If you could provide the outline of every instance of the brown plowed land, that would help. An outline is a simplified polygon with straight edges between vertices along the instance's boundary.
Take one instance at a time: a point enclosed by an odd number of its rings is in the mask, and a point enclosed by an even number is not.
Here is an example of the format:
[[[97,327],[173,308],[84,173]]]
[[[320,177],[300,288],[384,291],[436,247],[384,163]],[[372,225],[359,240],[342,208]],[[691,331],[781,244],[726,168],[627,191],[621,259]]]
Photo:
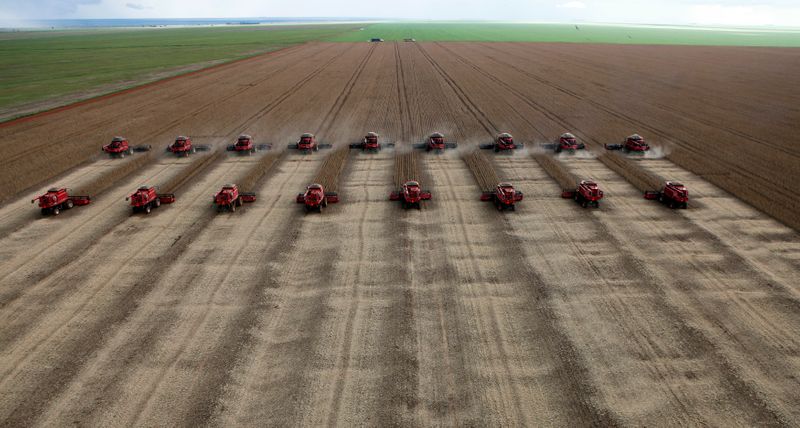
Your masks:
[[[798,86],[786,84],[800,64],[798,50],[781,49],[495,44],[386,43],[382,44],[313,44],[176,80],[0,129],[2,175],[0,230],[0,425],[371,425],[375,426],[800,425],[800,239],[797,232],[742,201],[747,201],[792,225],[790,186],[799,177],[798,156],[785,137],[798,129]],[[30,204],[31,196],[54,184],[100,191],[94,203],[43,219]],[[676,211],[642,197],[641,190],[661,178],[679,179],[691,189],[690,209]],[[146,165],[127,171],[134,160],[99,159],[99,146],[116,134],[155,147]],[[179,200],[145,215],[132,215],[123,198],[142,183],[177,191]],[[601,152],[603,142],[615,142],[636,131],[669,153],[666,158],[633,159]],[[577,179],[596,179],[607,195],[600,209],[585,209],[559,196],[564,185]],[[526,195],[515,212],[499,212],[479,199],[482,189],[508,179]],[[234,213],[216,213],[210,198],[224,182],[237,182],[259,199]],[[305,213],[294,197],[315,179],[340,194],[341,202],[319,213]],[[404,210],[387,199],[390,191],[413,177],[434,195],[423,211]],[[551,141],[566,130],[588,143],[588,153],[554,157],[536,152],[534,143]],[[506,129],[529,146],[521,153],[502,155],[474,149]],[[241,132],[274,145],[274,151],[241,157],[222,151]],[[180,160],[162,151],[180,133],[217,150]],[[346,149],[370,130],[398,144],[375,155]],[[440,156],[410,148],[435,130],[460,144]],[[335,148],[303,156],[283,149],[305,131]],[[759,205],[760,191],[773,208]]]

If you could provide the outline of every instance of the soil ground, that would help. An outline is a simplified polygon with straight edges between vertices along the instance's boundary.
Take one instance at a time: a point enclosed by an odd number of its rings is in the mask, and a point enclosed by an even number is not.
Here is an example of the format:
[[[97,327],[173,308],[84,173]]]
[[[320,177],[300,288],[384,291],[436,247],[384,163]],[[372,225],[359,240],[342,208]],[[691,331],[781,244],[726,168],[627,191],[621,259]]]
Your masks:
[[[793,228],[791,184],[800,177],[799,155],[783,136],[796,134],[798,86],[781,86],[800,65],[800,52],[780,49],[555,45],[539,44],[318,43],[216,69],[0,129],[3,204],[0,215],[0,339],[0,419],[4,425],[408,425],[796,425],[800,423],[800,239]],[[351,152],[337,182],[341,202],[319,213],[306,214],[294,198],[320,171],[326,152],[283,154],[254,188],[259,200],[233,213],[216,213],[210,197],[223,184],[250,174],[260,157],[226,155],[179,190],[177,203],[132,216],[123,198],[141,184],[165,183],[191,164],[162,152],[178,133],[221,150],[243,132],[281,151],[304,131],[340,147],[374,130],[398,146],[375,154]],[[152,164],[110,187],[91,204],[43,219],[28,201],[41,189],[57,183],[78,188],[125,161],[100,158],[99,146],[117,134],[159,149]],[[656,155],[634,160],[631,166],[687,184],[692,196],[689,210],[671,210],[651,200],[592,155],[634,131],[644,135],[656,146]],[[481,189],[461,156],[506,129],[531,148],[510,156],[486,153],[492,168],[526,195],[515,211],[499,212],[479,198]],[[529,154],[564,131],[573,132],[590,147],[587,154],[557,158],[574,177],[596,179],[607,194],[599,209],[585,209],[560,196],[561,188]],[[459,142],[459,149],[440,155],[421,153],[424,183],[434,196],[421,210],[404,211],[387,197],[395,187],[394,158],[435,130]]]

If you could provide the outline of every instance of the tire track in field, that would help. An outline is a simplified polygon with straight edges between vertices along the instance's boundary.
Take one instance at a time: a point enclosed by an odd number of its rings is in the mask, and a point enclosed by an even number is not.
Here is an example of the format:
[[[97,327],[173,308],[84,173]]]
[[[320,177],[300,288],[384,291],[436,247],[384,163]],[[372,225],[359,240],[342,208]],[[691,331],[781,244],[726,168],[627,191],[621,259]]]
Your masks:
[[[206,390],[204,397],[195,408],[197,412],[191,418],[199,422],[206,420],[211,417],[218,400],[224,392],[224,388],[229,380],[230,373],[226,371],[226,374],[202,389]],[[341,111],[343,105],[348,98],[352,89],[373,51],[374,45],[365,56],[339,94],[323,120],[322,128],[330,128]],[[273,109],[281,102],[295,93],[309,81],[318,75],[334,61],[337,57],[319,67],[300,83],[286,92],[285,96],[260,111],[259,114],[263,116]],[[244,311],[231,325],[253,325],[259,318],[258,307],[251,307]],[[220,355],[210,361],[222,361],[226,358],[231,358],[229,346],[223,346],[219,349]],[[137,422],[150,404],[149,400],[135,411],[133,423]],[[300,222],[292,221],[289,223],[294,227],[284,227],[284,236],[288,237],[299,226]],[[243,341],[238,347],[240,352],[249,347],[254,337],[242,337]],[[147,397],[154,397],[161,386],[161,378],[154,387]],[[172,370],[181,356],[182,350],[173,356]],[[258,291],[255,283],[250,291],[256,295]]]
[[[716,164],[717,170],[735,170],[748,181],[765,183],[762,177],[753,172],[739,168],[722,158],[709,158],[700,150],[684,139],[671,135],[667,132],[625,114],[617,112],[593,100],[583,98],[571,91],[551,85],[546,81],[540,82],[545,85],[581,100],[613,116],[636,124],[643,129],[646,129],[653,134],[679,142],[681,148],[695,157],[705,157],[708,164]],[[446,47],[440,46],[445,50],[449,52],[463,63],[499,84],[527,104],[549,118],[581,135],[583,139],[593,142],[598,145],[603,144],[582,131],[577,127],[561,117],[549,111],[534,101],[529,99],[522,93],[463,57]],[[785,186],[789,184],[767,182],[766,188],[774,188],[779,185],[778,193],[784,196],[778,202],[794,200],[792,192]],[[508,64],[509,68],[513,68],[524,74],[529,73],[512,65]],[[541,80],[537,76],[531,75],[536,80]]]
[[[458,273],[450,257],[428,257],[426,251],[447,249],[448,245],[439,215],[420,217],[414,217],[401,222],[402,243],[401,248],[412,248],[407,252],[403,252],[403,265],[412,267],[410,288],[416,295],[417,329],[418,397],[420,407],[418,414],[424,410],[428,412],[414,422],[420,425],[437,425],[446,423],[452,426],[487,424],[477,415],[461,415],[460,413],[477,411],[474,394],[475,386],[466,373],[465,350],[460,340],[464,333],[459,331],[457,303],[454,297],[457,293]],[[424,323],[429,316],[436,332],[434,336]],[[393,379],[386,377],[384,389],[393,388]],[[436,184],[431,177],[424,182],[432,188],[436,188]],[[427,278],[423,281],[416,281],[415,277]],[[427,342],[434,342],[435,346],[425,346]],[[443,375],[439,370],[439,364],[443,365]],[[430,367],[423,364],[431,359]],[[451,341],[450,335],[456,336]],[[426,161],[423,169],[427,169]]]
[[[249,120],[255,121],[279,105],[289,97],[312,78],[318,74],[333,61],[339,57],[335,56],[331,60],[316,69],[316,71],[299,82],[294,86],[280,95],[277,100],[271,103],[263,110],[254,114]],[[233,127],[231,132],[234,132],[248,122],[248,118]],[[212,101],[206,105],[211,106],[216,105],[216,101]],[[190,113],[188,117],[195,116],[200,113]],[[271,75],[261,80],[266,81],[273,76]],[[250,89],[249,85],[242,90]],[[327,49],[335,45],[330,45],[325,48]],[[280,70],[286,69],[288,67],[285,67]],[[162,131],[168,128],[162,128]],[[206,89],[205,85],[202,89]],[[229,139],[233,137],[228,137]]]
[[[100,351],[100,355],[93,358],[94,366],[91,361],[82,367],[81,371],[71,383],[73,391],[66,390],[61,396],[81,396],[79,409],[73,409],[67,405],[50,404],[49,409],[50,419],[64,420],[65,416],[64,406],[85,421],[103,407],[104,401],[123,396],[122,386],[128,384],[125,379],[133,376],[134,367],[124,364],[114,368],[108,373],[97,367],[104,364],[113,365],[118,361],[135,362],[142,355],[148,355],[156,350],[160,340],[180,319],[178,312],[171,307],[169,309],[141,315],[149,320],[158,319],[163,322],[137,322],[135,331],[121,339],[119,335],[126,333],[123,325]],[[189,271],[179,282],[171,283],[170,291],[177,295],[190,294],[189,285],[201,281],[206,272],[203,268]],[[246,235],[247,239],[234,255],[233,260],[237,260],[252,237],[257,236],[256,231],[264,225],[264,221],[271,215],[281,198],[275,197],[264,215],[260,218]],[[229,334],[225,333],[223,343],[216,347],[229,351],[236,348],[243,334],[249,334],[249,329],[238,324]],[[165,381],[165,368],[155,383],[148,386],[149,394],[142,394],[143,400],[151,401],[157,385]],[[201,385],[224,377],[225,372],[221,370],[213,370],[208,373],[207,377],[201,379]],[[272,162],[269,170],[262,180],[267,181],[285,155]],[[187,412],[195,418],[203,408],[208,411],[208,406],[198,405],[198,411]],[[258,301],[257,290],[246,294],[252,297],[251,302]],[[228,269],[224,276],[230,276],[233,263],[229,260]],[[288,182],[288,178],[279,185],[279,194]],[[132,319],[124,323],[130,325],[136,321]],[[266,305],[258,304],[262,310],[266,310]],[[51,425],[56,421],[47,421],[44,425]],[[201,395],[200,401],[209,398]],[[145,409],[145,405],[141,403],[140,408]],[[210,312],[205,312],[203,316],[208,316]],[[253,290],[252,286],[248,284],[249,290]],[[258,200],[267,200],[262,196]],[[163,301],[169,301],[168,295]],[[187,345],[184,339],[183,348]]]
[[[25,276],[25,281],[31,281],[37,283],[56,272],[96,244],[97,239],[88,239],[81,228],[94,224],[99,219],[113,216],[115,221],[109,223],[103,228],[93,230],[93,236],[103,236],[112,228],[123,221],[129,214],[120,212],[115,215],[111,211],[119,205],[109,205],[93,213],[91,217],[87,217],[75,227],[65,231],[53,241],[47,241],[48,248],[44,248],[33,257],[26,260],[15,268],[0,277],[0,283],[5,282],[8,277],[15,274],[25,267],[37,262],[49,248],[52,248],[69,239],[77,243],[64,251],[64,256],[55,264],[48,264],[46,269],[37,271],[32,275]],[[18,297],[19,292],[6,296],[8,288],[4,287],[3,295],[0,299],[0,309],[4,308]],[[149,175],[145,181],[152,181],[165,172],[170,168],[170,164],[166,164]]]
[[[627,252],[642,277],[647,279],[646,283],[654,286],[653,290],[659,302],[674,323],[679,323],[687,342],[697,349],[696,354],[712,356],[708,360],[715,365],[728,390],[727,394],[735,401],[737,408],[746,409],[758,424],[764,423],[786,425],[786,420],[750,381],[746,380],[742,372],[742,368],[731,361],[728,355],[708,333],[689,323],[692,317],[687,317],[686,304],[674,301],[675,296],[684,296],[692,301],[690,306],[703,307],[705,298],[692,292],[694,285],[682,282],[679,276],[675,285],[665,282],[664,278],[674,278],[678,271],[667,271],[660,267],[659,257],[647,255],[652,251],[643,239],[635,239],[620,230],[627,230],[619,224],[624,223],[626,219],[616,220],[612,217],[596,216],[592,220],[602,232],[603,237],[614,242],[615,246]],[[608,203],[619,204],[635,218],[649,218],[649,213],[641,211],[640,205],[630,202],[627,196],[621,195]],[[701,273],[702,280],[715,282],[724,288],[723,283],[713,279],[715,267],[707,268],[693,263],[696,272]],[[693,315],[702,318],[713,319],[719,308],[707,307]],[[670,236],[674,231],[664,229],[660,222],[651,222],[647,227],[656,231],[663,236]],[[716,249],[715,253],[726,253],[724,249],[718,247],[724,245],[712,236],[706,236],[708,242]],[[675,239],[674,244],[681,247],[680,253],[687,251],[689,255],[695,252],[693,248],[683,247],[682,239]],[[724,332],[727,323],[715,322]],[[727,264],[740,265],[735,259]],[[697,229],[694,224],[689,223],[690,228]],[[595,162],[582,160],[577,162]],[[738,340],[732,335],[731,340]]]
[[[650,105],[677,115],[686,120],[696,122],[709,127],[723,131],[750,141],[757,144],[765,146],[764,148],[768,150],[779,151],[787,155],[794,157],[800,156],[797,152],[780,146],[775,146],[764,140],[745,132],[722,126],[698,116],[661,103],[650,104]],[[560,85],[531,72],[514,64],[502,60],[496,56],[486,53],[485,57],[514,70],[550,87],[575,98],[595,104],[600,104],[592,99],[584,97]],[[530,59],[519,55],[515,52],[502,49],[498,46],[489,47],[485,44],[479,44],[490,52],[501,52],[506,55],[522,59]],[[624,113],[614,110],[618,114],[628,118]],[[601,69],[600,70],[607,73],[608,69]]]
[[[492,235],[505,235],[503,247],[508,251],[504,252],[510,265],[514,267],[527,284],[533,284],[522,289],[534,312],[535,322],[542,333],[535,338],[539,340],[544,339],[546,350],[552,361],[554,371],[561,382],[559,386],[566,392],[568,403],[562,403],[571,410],[570,420],[576,421],[580,420],[582,425],[609,426],[617,426],[621,424],[608,408],[599,406],[604,405],[599,399],[596,386],[591,383],[587,367],[581,354],[564,329],[558,316],[554,310],[550,287],[541,274],[532,268],[525,258],[524,244],[517,235],[505,232],[514,228],[514,222],[507,216],[502,216],[502,220],[495,223],[498,230]],[[492,215],[499,215],[493,211]]]
[[[192,419],[200,422],[209,418],[216,412],[215,408],[231,375],[230,371],[219,368],[224,373],[201,388],[204,392],[203,397],[194,408]],[[339,57],[323,64],[296,85],[285,92],[283,96],[260,111],[258,115],[264,115],[271,111],[281,102],[289,98],[308,82],[318,75]],[[241,338],[242,342],[235,347],[239,351],[234,351],[232,357],[230,347],[222,346],[210,361],[240,360],[240,353],[249,347],[254,339],[248,331],[246,337],[236,336]],[[342,104],[347,98],[355,80],[360,73],[357,70],[342,90],[326,116],[333,119],[338,115]],[[255,323],[260,318],[259,307],[250,307],[239,315],[230,325],[249,325]],[[284,233],[281,235],[287,238],[297,235],[300,222],[291,221],[288,226],[283,226]],[[140,417],[148,405],[146,402],[138,412]],[[250,292],[257,294],[260,290],[256,289],[254,284]],[[181,352],[174,357],[174,361],[179,361]],[[361,63],[365,65],[371,50]],[[279,245],[272,246],[272,251],[278,251]],[[276,242],[285,243],[285,239],[280,239]]]
[[[350,78],[346,83],[342,91],[340,92],[331,108],[324,116],[318,129],[319,129],[318,134],[323,135],[329,131],[339,116],[344,105],[350,96],[352,90],[367,64],[372,56],[376,46],[378,46],[373,44],[370,47],[367,53],[357,66]]]
[[[58,395],[66,388],[83,364],[98,348],[104,344],[114,331],[138,309],[140,301],[153,290],[159,279],[171,266],[170,261],[175,260],[186,251],[202,230],[214,217],[211,212],[206,212],[187,226],[187,230],[158,258],[164,262],[153,264],[149,270],[143,271],[135,284],[118,294],[108,309],[86,328],[82,329],[80,336],[65,343],[59,349],[59,356],[51,359],[43,374],[37,377],[36,384],[26,386],[26,394],[17,394],[14,407],[3,421],[11,425],[27,425],[35,417],[39,415],[47,403],[42,397]],[[32,350],[28,350],[22,358],[11,364],[12,370],[0,378],[0,389],[8,390],[6,386],[14,372],[20,372],[22,363],[35,357],[36,348],[46,343],[46,340],[39,340]],[[190,209],[196,208],[189,204],[173,218],[172,222],[188,217],[180,215]],[[107,282],[94,290],[93,295],[114,284]],[[154,233],[148,240],[148,244],[161,237],[161,233]],[[85,307],[91,303],[91,295],[80,306]],[[70,318],[76,320],[80,313],[80,307]],[[148,245],[139,247],[139,253],[147,249]],[[68,324],[63,322],[57,328],[56,332]],[[56,333],[52,331],[48,337],[54,337]],[[225,173],[222,167],[220,173]]]
[[[401,138],[404,143],[408,143],[411,135],[417,135],[415,128],[410,115],[410,105],[406,85],[405,72],[403,66],[398,43],[394,43],[395,63],[395,67],[397,88],[398,106],[400,114],[401,128]]]
[[[347,274],[343,277],[353,279],[345,284],[350,284],[349,300],[350,304],[347,310],[346,323],[344,328],[345,334],[342,341],[342,347],[337,353],[340,357],[335,365],[338,369],[334,383],[333,394],[325,426],[337,426],[338,417],[341,411],[343,390],[349,376],[349,368],[351,361],[351,351],[354,339],[353,335],[355,319],[359,309],[359,303],[361,291],[359,285],[363,283],[363,266],[371,258],[371,254],[367,254],[365,250],[366,235],[365,230],[370,203],[366,203],[359,214],[357,229],[357,248],[355,252],[357,260],[355,269],[351,276]],[[370,164],[375,163],[375,157],[371,156],[365,160],[367,172],[366,182],[363,191],[364,197],[368,202],[370,198],[369,183],[375,182],[370,176],[373,169]]]
[[[317,76],[326,68],[339,57],[333,57],[332,59],[324,63],[307,75],[297,83],[285,91],[279,96],[257,112],[233,127],[227,133],[231,135],[246,123],[252,123],[258,120],[276,108],[293,95],[315,77]],[[88,243],[89,246],[73,252],[73,259],[79,255],[79,253],[85,251],[93,245],[96,241]],[[42,275],[47,276],[56,270],[52,269]]]
[[[14,208],[15,202],[0,205],[0,235],[0,239],[7,237],[34,222],[42,218],[35,210],[25,210],[26,214],[21,214],[18,209]],[[77,168],[71,173],[76,175],[76,179],[88,174],[97,173],[104,168],[112,166],[115,161],[112,159],[103,159],[88,163],[81,168]],[[22,197],[22,193],[35,192],[32,185],[28,190],[19,192],[20,199]],[[48,186],[41,186],[44,188],[54,187],[55,185]],[[70,186],[76,188],[80,188],[81,184],[77,186]],[[81,169],[86,169],[86,172],[82,172]],[[63,178],[58,181],[65,181]]]
[[[140,139],[143,143],[166,131],[168,129],[216,105],[221,100],[215,99],[196,108],[189,113],[185,114],[162,127],[157,131],[150,133],[147,137]],[[34,155],[42,149],[52,147],[52,142],[45,141],[40,144],[35,144],[31,146],[25,151],[16,155],[10,156],[0,162],[0,166],[15,163],[29,156]],[[77,137],[86,132],[86,128],[92,128],[105,127],[114,123],[118,118],[112,117],[105,120],[101,119],[98,121],[87,125],[81,129],[59,136],[60,139],[67,140]],[[134,110],[126,113],[130,116],[136,116],[156,104],[164,101],[154,96],[151,101],[145,103],[139,106]],[[222,101],[233,99],[245,91],[250,90],[253,85],[250,85],[236,91],[222,98]],[[194,87],[190,92],[181,93],[181,97],[187,96],[192,92],[198,92],[206,90],[207,85]],[[280,55],[269,59],[278,58],[295,52],[294,47],[290,47],[291,51],[282,51]],[[256,80],[255,85],[265,82],[271,78],[273,74],[268,74],[262,79]],[[290,62],[284,67],[273,73],[278,73],[295,64],[294,62]],[[221,74],[218,78],[209,84],[229,78]],[[36,126],[25,131],[28,132]],[[329,45],[327,49],[334,45]]]
[[[484,129],[492,138],[500,130],[488,117],[470,98],[467,94],[431,56],[420,44],[415,43],[415,45],[435,70],[444,80],[461,102],[467,109],[473,117]]]
[[[272,111],[279,106],[285,101],[290,98],[309,82],[318,76],[329,66],[342,56],[335,56],[319,66],[294,85],[289,88],[264,107],[232,128],[234,130],[242,128],[247,124],[251,124]]]
[[[593,389],[587,380],[586,368],[580,365],[577,351],[564,332],[554,325],[557,321],[555,314],[549,309],[542,308],[542,314],[549,324],[547,331],[550,340],[554,340],[559,344],[557,348],[564,351],[570,356],[569,361],[562,361],[568,368],[561,368],[561,373],[578,373],[577,378],[573,375],[567,375],[563,377],[569,380],[569,386],[573,399],[577,400],[578,406],[577,412],[584,420],[605,425],[618,425],[606,411],[594,408],[585,397],[589,396]],[[451,77],[433,59],[422,47],[416,44],[423,55],[456,94],[464,105],[487,132],[493,136],[498,130],[497,126],[467,97],[462,97],[459,92],[464,93]],[[542,283],[536,272],[532,271],[523,259],[519,265],[527,267],[526,274],[538,279]],[[536,301],[546,298],[548,294],[544,292],[532,298]],[[517,402],[517,408],[521,413],[521,406]],[[448,187],[452,187],[452,181]]]
[[[655,319],[663,319],[667,331],[671,328],[679,333],[687,347],[681,347],[676,358],[678,366],[670,369],[664,368],[664,346],[642,332],[661,330],[652,326],[652,318],[635,316],[636,309],[627,305],[625,300],[616,295],[617,289],[606,281],[603,270],[595,264],[594,258],[583,250],[579,242],[572,240],[563,225],[562,216],[543,205],[556,233],[565,244],[573,248],[572,253],[580,260],[576,265],[589,267],[598,280],[595,285],[602,287],[608,292],[602,306],[612,316],[624,335],[635,342],[642,355],[637,355],[638,360],[644,363],[655,378],[662,381],[661,388],[675,400],[676,405],[689,419],[683,417],[669,423],[682,424],[704,423],[700,419],[705,413],[697,413],[695,397],[686,397],[686,391],[672,385],[676,379],[683,378],[683,366],[679,363],[683,359],[696,359],[715,354],[715,347],[703,334],[689,324],[676,307],[670,303],[665,291],[668,287],[660,276],[651,271],[651,263],[641,257],[639,251],[633,251],[626,243],[631,237],[613,233],[607,224],[590,213],[580,218],[589,222],[597,233],[597,239],[608,243],[620,252],[620,260],[627,260],[625,277],[642,278],[644,283],[652,285],[654,293],[647,296],[655,298],[652,310],[659,314]],[[715,367],[721,386],[727,389],[725,394],[734,399],[736,408],[749,408],[751,413],[758,415],[757,421],[771,420],[770,416],[763,413],[759,405],[751,402],[748,395],[736,389],[743,381],[731,377],[729,366],[719,363],[719,359],[715,356],[707,358],[707,363]],[[514,176],[525,176],[518,172],[520,159],[504,159],[506,165],[514,172]],[[637,325],[636,318],[643,318],[645,325]],[[538,256],[544,259],[548,255],[539,252]],[[645,421],[630,421],[635,424],[646,423]],[[726,413],[731,411],[721,408],[719,412]]]
[[[177,365],[188,348],[195,340],[197,335],[209,321],[212,311],[205,311],[198,319],[194,320],[185,335],[181,337],[176,350],[168,357],[169,363],[163,366],[144,389],[141,402],[136,403],[131,419],[124,424],[131,426],[143,424],[141,419],[170,378],[170,372],[177,372]],[[262,311],[270,310],[263,302],[252,306],[246,305],[227,327],[229,334],[223,335],[224,340],[215,347],[207,361],[214,363],[239,352],[247,347],[249,335]],[[213,371],[215,375],[210,379],[206,378],[198,388],[200,392],[194,394],[198,399],[187,414],[186,422],[190,425],[200,425],[207,423],[217,402],[218,397],[229,380],[229,372],[220,367]],[[205,306],[212,306],[224,285],[231,282],[231,277],[237,267],[235,263],[249,246],[257,231],[263,228],[279,202],[286,202],[279,197],[273,200],[269,208],[250,228],[243,243],[235,250],[233,255],[227,262],[223,273],[215,274],[215,279],[209,282],[217,284],[211,292],[205,302]],[[250,297],[252,302],[259,302],[263,277],[267,272],[261,271],[262,275],[256,275],[245,284],[245,295]],[[293,171],[286,176],[277,186],[278,195],[283,194],[287,187],[295,183],[301,164],[297,162]],[[299,226],[298,222],[289,221],[289,225],[277,229],[276,243],[282,243],[291,236]],[[191,284],[205,277],[204,272],[196,271],[186,283]],[[263,253],[263,266],[278,245],[273,243],[274,247]]]

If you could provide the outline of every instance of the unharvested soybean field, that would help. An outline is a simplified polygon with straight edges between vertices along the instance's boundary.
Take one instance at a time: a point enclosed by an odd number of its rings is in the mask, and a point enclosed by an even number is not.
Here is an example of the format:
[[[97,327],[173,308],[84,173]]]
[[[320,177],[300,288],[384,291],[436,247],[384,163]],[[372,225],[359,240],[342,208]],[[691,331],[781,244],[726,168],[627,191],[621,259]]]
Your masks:
[[[788,85],[800,63],[795,49],[504,43],[387,43],[309,43],[0,128],[3,204],[0,210],[0,416],[5,425],[286,425],[717,425],[797,425],[800,421],[800,306],[798,217],[792,184],[800,179],[800,157],[786,136],[798,132],[798,85]],[[29,202],[41,190],[56,184],[95,192],[93,204],[42,218]],[[124,198],[142,184],[168,187],[178,200],[147,215],[131,215]],[[692,192],[689,210],[673,210],[642,197],[642,191],[662,179],[681,180]],[[479,199],[488,179],[512,182],[525,196],[515,211],[500,212]],[[227,182],[244,183],[259,199],[234,213],[216,213],[210,196]],[[294,197],[315,179],[336,188],[341,200],[321,213],[305,213]],[[596,180],[606,193],[599,209],[585,209],[559,195],[570,178]],[[387,196],[404,180],[414,178],[434,195],[420,210],[403,210]],[[642,158],[604,152],[603,143],[616,143],[634,131],[645,136],[655,149]],[[117,134],[155,150],[120,160],[100,156],[99,148]],[[555,156],[536,148],[569,130],[588,146],[584,153]],[[512,155],[472,152],[505,130],[527,146]],[[179,159],[162,150],[180,133],[215,150]],[[397,144],[374,154],[341,151],[370,130]],[[284,149],[303,132],[313,132],[334,149],[303,155]],[[411,149],[433,131],[442,132],[459,147],[439,155]],[[240,157],[224,151],[243,132],[274,149]]]

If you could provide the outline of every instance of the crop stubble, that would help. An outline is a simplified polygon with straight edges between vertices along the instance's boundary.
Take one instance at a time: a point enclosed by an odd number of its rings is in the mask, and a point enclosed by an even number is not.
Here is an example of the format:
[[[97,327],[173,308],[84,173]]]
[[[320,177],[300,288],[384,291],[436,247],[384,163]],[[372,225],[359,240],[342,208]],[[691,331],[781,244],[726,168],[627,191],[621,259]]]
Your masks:
[[[609,210],[570,213],[577,207],[559,198],[536,198],[554,192],[552,181],[528,181],[542,168],[525,155],[489,160],[486,153],[469,153],[475,144],[506,128],[522,140],[554,138],[570,123],[592,148],[620,133],[619,118],[606,119],[600,106],[587,107],[549,85],[558,61],[547,62],[547,83],[512,68],[486,67],[499,61],[524,63],[538,77],[543,69],[490,51],[485,45],[331,45],[306,46],[282,57],[251,62],[252,70],[196,76],[174,85],[210,101],[271,69],[274,86],[258,85],[240,91],[241,106],[229,106],[216,122],[211,111],[186,118],[179,126],[200,129],[199,140],[215,143],[243,131],[277,144],[304,131],[316,131],[321,139],[339,146],[371,129],[399,140],[397,153],[347,155],[336,149],[326,158],[271,154],[235,161],[235,171],[219,162],[187,188],[186,203],[116,227],[94,251],[27,291],[23,274],[13,308],[0,308],[0,316],[18,320],[0,331],[9,341],[0,366],[16,374],[1,379],[2,391],[15,397],[0,407],[5,422],[124,421],[131,423],[237,423],[295,420],[311,424],[352,424],[374,417],[383,424],[499,424],[551,422],[565,416],[595,424],[703,423],[721,417],[753,423],[796,423],[799,409],[789,392],[795,383],[778,375],[795,369],[790,356],[796,347],[796,290],[791,281],[792,240],[763,254],[752,251],[755,241],[703,223],[707,203],[683,215],[644,200],[623,178],[640,190],[666,171],[610,153],[599,160],[563,160],[566,166],[590,161],[596,169],[571,172],[608,182]],[[345,175],[335,186],[349,194],[344,205],[322,216],[298,216],[293,196],[316,171]],[[401,211],[384,199],[401,175],[432,174],[421,179],[434,193],[429,215]],[[241,214],[211,215],[206,194],[224,181],[238,180],[259,193],[259,201]],[[495,186],[499,171],[529,195],[516,213],[494,213],[477,201],[477,191]],[[407,144],[437,129],[458,140],[467,156],[406,155]],[[161,139],[178,131],[167,115],[133,118],[141,131],[161,129]],[[154,261],[157,272],[137,280],[137,271]],[[95,119],[110,125],[123,114],[111,111]],[[64,142],[96,149],[96,144],[69,137]],[[101,267],[92,255],[110,254]],[[517,58],[517,45],[500,45]],[[346,168],[319,164],[347,160]],[[770,233],[794,233],[776,224]],[[115,289],[100,286],[112,274]],[[487,68],[510,86],[485,75]],[[772,222],[755,211],[748,218]],[[264,178],[267,165],[279,171]],[[24,132],[41,132],[29,122]],[[596,282],[604,292],[592,295]],[[118,274],[107,269],[126,265]]]

